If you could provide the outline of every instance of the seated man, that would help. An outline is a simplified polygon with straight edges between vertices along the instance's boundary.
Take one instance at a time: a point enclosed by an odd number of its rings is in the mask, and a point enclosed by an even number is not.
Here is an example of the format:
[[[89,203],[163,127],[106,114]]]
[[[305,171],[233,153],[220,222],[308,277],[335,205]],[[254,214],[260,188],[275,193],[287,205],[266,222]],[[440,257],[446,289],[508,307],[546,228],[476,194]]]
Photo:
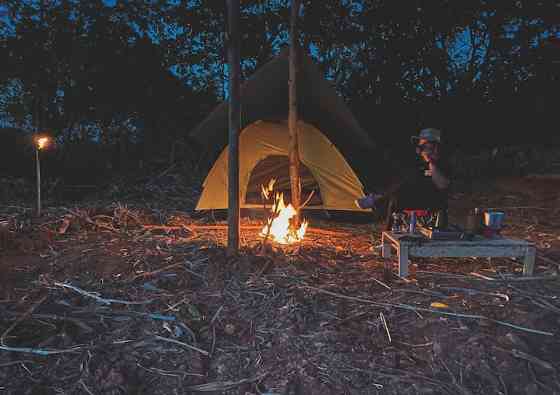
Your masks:
[[[356,204],[362,209],[369,208],[382,212],[386,211],[386,219],[385,226],[386,230],[390,230],[392,225],[392,213],[401,211],[405,209],[414,209],[436,211],[440,211],[444,217],[442,227],[446,227],[448,202],[448,191],[450,183],[450,171],[447,161],[442,157],[441,146],[441,133],[438,129],[428,128],[420,131],[419,136],[412,136],[411,140],[416,146],[416,151],[422,162],[422,166],[409,173],[398,182],[392,185],[382,194],[370,194],[357,200]]]

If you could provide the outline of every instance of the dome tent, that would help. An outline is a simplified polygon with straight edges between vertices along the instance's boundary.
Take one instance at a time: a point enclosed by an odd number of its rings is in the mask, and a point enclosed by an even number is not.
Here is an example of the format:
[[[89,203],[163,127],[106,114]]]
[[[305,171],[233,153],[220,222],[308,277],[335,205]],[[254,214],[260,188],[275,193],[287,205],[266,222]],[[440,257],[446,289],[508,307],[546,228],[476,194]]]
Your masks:
[[[320,71],[307,55],[298,56],[300,61],[298,77],[298,133],[303,195],[302,199],[306,198],[306,191],[315,190],[314,198],[306,208],[337,210],[362,211],[354,205],[354,199],[363,196],[363,186],[351,165],[370,156],[374,146],[368,136],[361,128],[343,100],[322,76]],[[287,161],[289,136],[287,120],[288,114],[288,51],[283,51],[280,55],[266,64],[244,83],[241,92],[240,172],[240,204],[241,208],[262,207],[258,199],[261,184],[266,184],[270,178],[275,178],[280,189],[289,189]],[[198,210],[227,208],[227,172],[228,102],[219,105],[190,135],[197,141],[214,157],[218,156],[203,185],[203,190],[197,206]]]

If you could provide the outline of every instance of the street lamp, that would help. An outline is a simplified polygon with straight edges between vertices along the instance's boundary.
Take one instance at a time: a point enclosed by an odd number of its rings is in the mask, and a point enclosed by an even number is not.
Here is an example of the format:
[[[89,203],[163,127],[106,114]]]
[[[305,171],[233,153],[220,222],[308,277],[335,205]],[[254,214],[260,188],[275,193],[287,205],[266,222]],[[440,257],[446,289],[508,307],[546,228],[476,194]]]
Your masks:
[[[48,136],[36,136],[35,141],[36,162],[37,182],[37,215],[40,216],[41,214],[41,179],[40,160],[39,151],[46,148],[50,144],[51,140]]]

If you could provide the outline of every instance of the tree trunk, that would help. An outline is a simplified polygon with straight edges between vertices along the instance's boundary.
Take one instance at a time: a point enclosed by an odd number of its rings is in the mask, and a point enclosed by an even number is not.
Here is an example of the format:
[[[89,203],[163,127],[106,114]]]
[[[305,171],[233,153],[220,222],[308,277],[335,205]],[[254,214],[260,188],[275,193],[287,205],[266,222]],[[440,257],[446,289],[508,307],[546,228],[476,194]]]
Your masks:
[[[300,218],[300,209],[301,187],[299,172],[300,167],[297,123],[298,119],[297,106],[297,83],[298,61],[297,56],[298,52],[297,21],[300,5],[300,0],[292,0],[290,27],[290,46],[289,69],[289,109],[288,122],[290,138],[289,147],[289,168],[291,191],[291,201],[293,206],[296,211],[295,222],[295,226],[299,228]]]
[[[227,0],[228,14],[228,33],[227,37],[229,70],[229,134],[228,167],[228,253],[236,253],[239,249],[240,227],[239,165],[239,141],[240,119],[240,44],[239,31],[240,9],[240,0]]]

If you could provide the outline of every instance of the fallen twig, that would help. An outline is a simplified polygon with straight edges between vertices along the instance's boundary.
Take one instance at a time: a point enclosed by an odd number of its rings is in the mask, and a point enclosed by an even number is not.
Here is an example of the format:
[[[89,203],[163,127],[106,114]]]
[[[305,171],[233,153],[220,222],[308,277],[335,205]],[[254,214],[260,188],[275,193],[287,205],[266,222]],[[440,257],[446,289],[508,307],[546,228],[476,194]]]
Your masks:
[[[86,392],[90,395],[94,395],[94,393],[90,390],[82,379],[80,380],[79,381],[79,382]]]
[[[507,386],[502,376],[500,375],[498,375],[498,380],[499,378],[500,383],[502,386],[504,395],[509,395],[507,388]]]
[[[538,365],[547,370],[556,371],[556,368],[551,364],[538,358],[528,354],[516,349],[509,350],[494,345],[493,347],[497,349],[511,354],[516,357]]]
[[[558,266],[560,266],[560,263],[553,260],[541,254],[537,253],[537,258],[547,263],[552,264]]]
[[[420,270],[415,271],[416,275],[435,275],[439,276],[446,277],[461,279],[472,279],[472,277],[460,274],[445,272],[426,271]]]
[[[159,314],[151,313],[137,313],[137,315],[144,316],[155,320],[170,321],[176,321],[176,317],[175,316],[171,316]]]
[[[65,209],[69,212],[75,216],[82,219],[88,223],[98,227],[101,228],[109,230],[113,232],[117,232],[118,231],[114,227],[102,224],[92,220],[89,216],[85,215],[83,215],[70,209]]]
[[[161,336],[155,335],[155,339],[156,339],[167,342],[182,346],[187,348],[198,352],[206,356],[210,354],[206,351],[201,349],[183,342],[178,341],[173,339],[166,338]]]
[[[315,190],[312,190],[305,201],[304,202],[304,203],[300,205],[300,210],[304,208],[311,200],[315,192]]]
[[[265,235],[264,235],[261,247],[261,253],[263,253],[268,239],[269,238],[273,222],[275,218],[279,213],[279,207],[280,199],[276,198],[278,199],[275,199],[275,204],[273,209],[273,213],[271,217],[267,219],[267,226],[266,224],[267,230]]]
[[[546,276],[511,276],[505,275],[499,278],[497,277],[491,277],[480,274],[480,273],[473,272],[469,274],[475,278],[473,279],[480,279],[489,281],[502,282],[511,282],[540,281],[545,281],[558,280],[559,276],[554,275]]]
[[[57,286],[70,289],[80,294],[94,299],[100,303],[108,305],[111,304],[139,305],[149,304],[153,301],[151,300],[137,302],[131,301],[127,301],[115,299],[108,299],[100,297],[94,293],[89,292],[69,284],[57,282],[55,282],[54,285]]]
[[[193,270],[188,269],[187,267],[183,267],[184,270],[193,275],[201,279],[206,283],[207,283],[206,278],[202,275],[193,271]],[[191,262],[187,260],[185,263],[190,263],[192,267],[192,262]]]
[[[374,365],[375,367],[373,370],[374,374],[376,375],[394,378],[408,382],[419,379],[431,384],[439,387],[445,391],[450,394],[456,394],[457,392],[455,388],[462,390],[462,387],[455,387],[445,382],[432,378],[412,372],[409,370],[404,370],[402,369],[385,367],[385,366]],[[353,371],[366,372],[365,370],[359,368],[351,367]]]
[[[24,363],[34,363],[34,361],[28,360],[16,360],[18,361],[13,361],[5,363],[0,364],[0,368],[7,367]]]
[[[149,272],[140,273],[133,278],[132,281],[134,281],[140,278],[144,278],[151,277],[155,276],[170,269],[180,266],[184,265],[184,262],[179,262],[172,264],[156,270]]]
[[[428,308],[416,307],[404,304],[392,304],[374,301],[366,299],[348,296],[329,291],[323,289],[310,286],[304,286],[304,288],[310,289],[336,297],[363,303],[371,304],[380,307],[385,307],[396,308],[414,311],[420,311],[429,312],[437,314],[462,318],[485,320],[501,325],[506,326],[523,331],[531,333],[549,336],[554,336],[553,333],[519,326],[508,322],[496,320],[480,315],[453,313],[445,311],[441,311]]]
[[[372,279],[376,282],[389,290],[391,290],[391,287],[379,280],[374,277]]]
[[[176,377],[186,379],[184,378],[188,375],[184,372],[173,372],[167,371],[160,369],[154,368],[150,368],[146,367],[139,363],[136,365],[152,373],[158,374],[163,376]]]
[[[262,380],[267,374],[267,373],[260,375],[253,378],[243,379],[236,381],[220,381],[203,384],[190,386],[185,389],[192,391],[203,392],[207,392],[224,391],[229,390],[235,388],[244,384],[251,383]]]
[[[498,279],[498,281],[507,281],[505,282],[514,281],[521,281],[519,282],[528,281],[547,281],[558,280],[560,277],[556,275],[540,276],[517,276],[505,275],[503,279]]]
[[[31,314],[30,317],[34,319],[49,319],[57,321],[66,321],[71,322],[85,331],[89,333],[93,332],[93,329],[78,319],[66,316],[60,316],[52,314]],[[15,313],[7,312],[7,314],[15,315]]]
[[[212,326],[222,310],[223,310],[224,305],[221,305],[216,312],[210,321],[209,325]]]
[[[45,301],[48,296],[49,295],[45,295],[36,302],[21,316],[11,325],[6,329],[0,338],[0,345],[5,345],[4,341],[6,337],[16,326],[30,315],[32,314],[35,309]]]
[[[559,308],[546,300],[541,298],[536,300],[528,296],[524,295],[524,296],[528,298],[536,305],[542,308],[544,308],[554,312],[558,314],[560,314],[560,308]]]
[[[192,233],[194,233],[195,232],[191,229],[198,226],[193,224],[192,224],[188,226],[186,225],[182,225],[178,226],[174,225],[151,225],[147,224],[149,225],[142,225],[143,228],[147,230],[162,230],[166,231],[179,230],[187,230]],[[208,225],[206,225],[201,226],[204,227]]]
[[[385,318],[382,312],[380,312],[380,319],[383,324],[386,331],[388,338],[390,344],[392,341],[389,329]]]
[[[464,288],[456,287],[439,287],[439,288],[444,290],[460,292],[464,292],[470,295],[475,294],[480,294],[498,297],[503,299],[508,302],[510,301],[510,300],[509,296],[501,293],[496,293],[480,291],[475,289]]]
[[[69,349],[59,350],[49,350],[33,348],[25,347],[18,347],[0,346],[0,350],[12,352],[28,353],[45,356],[56,354],[66,353],[73,352],[83,349],[83,346],[77,346],[73,348]]]
[[[471,272],[470,275],[477,278],[477,279],[481,279],[489,281],[495,281],[499,279],[497,278],[486,276],[476,272]]]
[[[421,344],[412,344],[400,341],[395,341],[395,343],[401,344],[406,346],[408,347],[415,348],[424,347],[433,346],[433,342],[428,342]]]

